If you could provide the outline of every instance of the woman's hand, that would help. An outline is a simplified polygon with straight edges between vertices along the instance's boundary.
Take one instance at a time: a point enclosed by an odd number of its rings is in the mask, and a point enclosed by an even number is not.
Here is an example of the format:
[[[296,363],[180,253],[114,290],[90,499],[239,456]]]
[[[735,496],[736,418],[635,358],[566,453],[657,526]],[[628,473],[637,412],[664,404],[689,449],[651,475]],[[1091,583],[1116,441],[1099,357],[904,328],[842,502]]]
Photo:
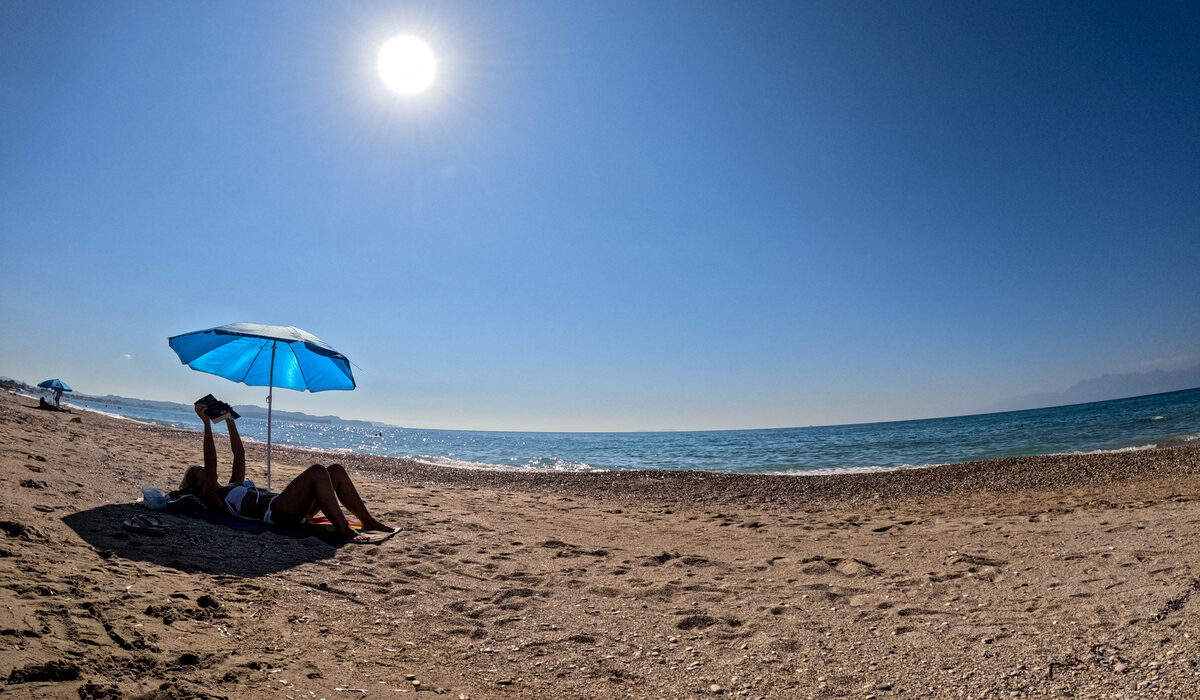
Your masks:
[[[195,404],[194,409],[196,413],[201,419],[205,425],[209,425],[211,422],[211,420],[204,411],[204,408],[199,404]]]

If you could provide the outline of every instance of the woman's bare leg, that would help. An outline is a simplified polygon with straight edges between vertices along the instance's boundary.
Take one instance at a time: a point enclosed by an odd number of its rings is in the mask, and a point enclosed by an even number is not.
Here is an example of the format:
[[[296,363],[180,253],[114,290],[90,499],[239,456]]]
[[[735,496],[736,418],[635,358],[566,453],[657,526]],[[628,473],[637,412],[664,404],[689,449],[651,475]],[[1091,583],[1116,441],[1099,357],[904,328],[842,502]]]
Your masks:
[[[341,509],[336,492],[327,469],[321,465],[313,465],[291,482],[275,499],[271,506],[273,513],[301,520],[307,517],[315,504],[326,516],[340,534],[348,539],[354,539],[358,534],[351,527]]]
[[[390,531],[390,528],[370,514],[348,474],[340,464],[333,464],[326,468],[335,492],[341,505],[355,515],[367,530],[375,530]],[[322,512],[320,505],[314,501],[306,517],[310,518]]]
[[[326,468],[338,499],[350,512],[357,516],[365,529],[374,530],[390,531],[391,529],[371,515],[348,474],[340,464],[332,464]]]

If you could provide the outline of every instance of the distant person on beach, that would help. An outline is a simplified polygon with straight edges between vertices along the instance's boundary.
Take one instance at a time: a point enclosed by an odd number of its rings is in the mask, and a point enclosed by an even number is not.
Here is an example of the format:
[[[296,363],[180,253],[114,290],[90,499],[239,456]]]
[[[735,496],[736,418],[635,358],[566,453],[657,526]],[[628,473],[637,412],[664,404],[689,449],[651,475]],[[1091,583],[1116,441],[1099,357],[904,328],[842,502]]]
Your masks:
[[[349,541],[369,541],[369,537],[353,531],[341,508],[342,504],[358,518],[365,530],[392,531],[370,514],[345,469],[337,464],[326,466],[315,464],[307,469],[277,494],[257,490],[251,482],[245,481],[245,451],[233,416],[226,417],[233,457],[231,480],[227,485],[219,486],[216,449],[210,419],[200,404],[194,408],[204,424],[203,453],[205,465],[191,467],[186,471],[179,491],[198,496],[210,510],[252,520],[259,520],[269,525],[296,527],[318,512],[323,512],[339,533]]]
[[[61,409],[61,398],[63,393],[63,389],[56,389],[54,395],[55,408]]]

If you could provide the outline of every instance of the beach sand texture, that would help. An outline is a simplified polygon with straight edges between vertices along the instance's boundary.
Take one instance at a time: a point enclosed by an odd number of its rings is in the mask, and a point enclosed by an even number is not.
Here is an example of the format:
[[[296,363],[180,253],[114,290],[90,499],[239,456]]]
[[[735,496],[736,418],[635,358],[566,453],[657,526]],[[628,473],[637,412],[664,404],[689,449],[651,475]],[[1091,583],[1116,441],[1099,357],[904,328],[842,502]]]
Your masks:
[[[147,510],[134,502],[143,483],[173,489],[184,467],[200,462],[200,436],[91,414],[38,411],[29,399],[4,395],[0,408],[0,695],[16,698],[840,698],[1197,697],[1200,686],[1200,500],[1200,450],[1191,447],[1115,454],[1014,459],[872,475],[785,477],[658,473],[531,475],[435,468],[390,458],[321,455],[277,448],[273,469],[280,484],[313,462],[343,462],[379,518],[407,529],[384,545],[332,547],[321,540],[236,531],[186,516],[159,514],[168,531],[160,536],[130,532],[121,522]],[[265,449],[250,444],[250,476],[263,481]],[[227,443],[216,428],[224,475],[228,467]]]

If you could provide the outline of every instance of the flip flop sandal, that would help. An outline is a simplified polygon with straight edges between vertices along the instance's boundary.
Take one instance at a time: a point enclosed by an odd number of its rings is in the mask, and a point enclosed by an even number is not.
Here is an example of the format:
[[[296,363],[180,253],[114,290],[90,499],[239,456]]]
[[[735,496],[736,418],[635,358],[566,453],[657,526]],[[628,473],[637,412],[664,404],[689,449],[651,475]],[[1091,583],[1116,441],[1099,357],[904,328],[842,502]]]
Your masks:
[[[160,536],[167,532],[167,527],[160,521],[152,516],[142,515],[136,515],[125,520],[122,524],[125,529],[141,534]]]
[[[344,541],[348,544],[379,544],[386,541],[400,532],[405,528],[398,526],[387,532],[381,532],[377,531],[369,532],[360,532],[359,537],[366,536],[366,539],[354,539]]]

